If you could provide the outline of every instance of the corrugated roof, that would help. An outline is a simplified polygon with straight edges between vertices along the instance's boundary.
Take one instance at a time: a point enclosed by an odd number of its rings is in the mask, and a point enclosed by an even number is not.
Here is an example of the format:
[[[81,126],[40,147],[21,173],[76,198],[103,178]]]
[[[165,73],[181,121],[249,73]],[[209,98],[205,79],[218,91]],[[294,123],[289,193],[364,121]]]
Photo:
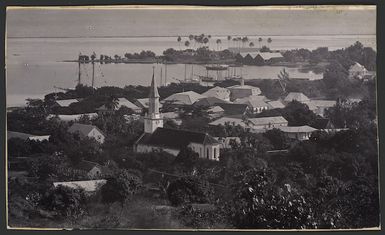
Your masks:
[[[230,91],[226,88],[221,87],[217,86],[213,88],[212,88],[207,91],[201,94],[204,96],[210,97],[214,97],[225,100],[228,100],[230,95]]]
[[[221,104],[216,104],[219,106],[223,109],[226,115],[240,115],[244,114],[247,110],[248,109],[248,105],[246,104],[241,104],[227,103],[223,103]]]
[[[185,105],[191,105],[200,99],[205,98],[205,96],[199,94],[193,91],[187,91],[185,92],[177,93],[170,96],[163,100],[169,102],[170,102],[174,104]]]
[[[247,97],[241,98],[239,98],[235,100],[234,99],[234,103],[243,104],[247,103],[250,100],[257,100],[268,101],[268,100],[265,96],[261,95],[252,95]]]
[[[290,92],[283,101],[290,102],[294,100],[298,101],[299,102],[305,102],[310,101],[310,99],[302,93],[298,92]]]
[[[253,59],[259,54],[261,53],[259,52],[243,52],[239,54],[244,58],[248,55],[250,55]]]
[[[278,124],[286,123],[287,124],[288,122],[284,117],[280,116],[277,116],[273,117],[267,117],[255,118],[251,118],[248,120],[252,123],[257,126],[261,125]]]
[[[217,104],[224,103],[228,103],[227,101],[214,97],[206,97],[201,99],[200,99],[193,104],[194,106],[209,107],[213,106]]]
[[[76,99],[67,99],[65,100],[56,100],[56,102],[59,106],[63,107],[67,107],[71,104],[73,103],[77,103],[79,101]]]
[[[100,180],[96,180],[80,181],[59,182],[55,182],[53,183],[54,187],[58,187],[59,185],[74,189],[82,189],[86,191],[87,192],[93,192],[97,190],[98,188],[99,187],[105,184],[106,184],[107,181],[104,179]]]
[[[282,102],[278,100],[276,101],[271,101],[267,102],[272,109],[280,108],[284,108],[285,107],[282,103]]]
[[[197,143],[206,145],[207,144],[219,144],[215,139],[206,133],[188,131],[186,130],[173,129],[163,128],[158,128],[151,134],[144,134],[140,140],[136,143],[138,144],[154,146],[165,147],[173,149],[179,149],[183,148],[187,146],[191,143]]]
[[[282,131],[288,133],[308,133],[313,132],[318,130],[314,128],[306,125],[304,126],[285,126],[277,127]]]
[[[263,100],[259,100],[251,99],[253,100],[249,100],[247,103],[250,107],[255,108],[260,108],[269,107],[269,105],[265,102]]]

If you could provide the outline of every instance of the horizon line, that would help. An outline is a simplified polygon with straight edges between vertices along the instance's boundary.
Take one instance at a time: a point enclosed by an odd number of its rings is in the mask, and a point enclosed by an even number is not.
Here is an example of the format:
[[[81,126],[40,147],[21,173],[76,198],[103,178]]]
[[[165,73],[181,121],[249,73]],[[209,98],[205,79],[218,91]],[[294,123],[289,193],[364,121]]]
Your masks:
[[[136,35],[132,36],[124,35],[115,35],[111,36],[9,36],[6,38],[156,38],[177,37],[189,37],[189,35]],[[206,34],[204,35],[209,35],[212,37],[243,36],[251,37],[256,36],[286,36],[290,37],[295,36],[377,36],[377,34],[299,34],[294,35],[272,34],[262,34],[258,35],[254,34],[244,35],[239,34],[227,35],[220,35],[218,34],[214,35],[210,34]]]

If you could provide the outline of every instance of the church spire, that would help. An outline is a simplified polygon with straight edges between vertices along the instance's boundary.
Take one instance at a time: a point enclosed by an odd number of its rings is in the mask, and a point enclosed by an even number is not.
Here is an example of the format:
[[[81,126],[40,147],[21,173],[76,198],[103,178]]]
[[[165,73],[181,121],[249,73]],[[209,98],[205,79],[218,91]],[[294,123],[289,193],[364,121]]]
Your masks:
[[[154,75],[154,66],[153,68],[153,72],[151,86],[150,91],[149,98],[159,98],[159,95],[155,80]]]

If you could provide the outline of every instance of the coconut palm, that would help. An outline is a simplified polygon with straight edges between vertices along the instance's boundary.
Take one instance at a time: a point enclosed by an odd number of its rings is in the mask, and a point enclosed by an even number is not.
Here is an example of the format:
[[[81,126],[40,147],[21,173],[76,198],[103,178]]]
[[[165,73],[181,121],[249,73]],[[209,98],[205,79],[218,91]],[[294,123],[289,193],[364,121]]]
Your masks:
[[[217,46],[217,50],[219,50],[219,47],[218,49],[219,45],[220,43],[221,45],[221,39],[217,39],[216,42]]]
[[[227,36],[228,44],[228,49],[230,46],[230,42],[232,38],[231,36]]]
[[[188,48],[189,48],[190,44],[190,42],[189,41],[185,41],[184,45]]]
[[[249,45],[249,47],[254,47],[254,43],[252,42],[250,42]]]
[[[261,42],[264,40],[260,37],[258,39],[260,49],[261,47]]]
[[[242,43],[242,47],[244,47],[244,44],[248,42],[249,40],[247,36],[246,36],[241,39]]]
[[[272,41],[273,40],[269,37],[267,40],[267,42],[269,45]]]
[[[179,45],[179,49],[180,48],[180,44],[182,39],[180,36],[178,36],[177,41]]]
[[[114,97],[116,96],[111,95],[108,99],[106,104],[105,105],[108,110],[116,110],[118,107],[119,103],[118,98]]]

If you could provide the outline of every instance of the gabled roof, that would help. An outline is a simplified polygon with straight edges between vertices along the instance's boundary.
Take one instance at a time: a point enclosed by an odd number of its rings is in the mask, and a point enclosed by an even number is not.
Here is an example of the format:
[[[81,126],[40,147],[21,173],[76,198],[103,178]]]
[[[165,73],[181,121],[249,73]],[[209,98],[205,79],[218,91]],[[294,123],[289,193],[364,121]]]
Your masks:
[[[285,123],[287,124],[288,122],[284,117],[280,116],[277,116],[273,117],[268,117],[254,118],[250,118],[249,121],[255,125],[257,126],[260,125],[279,124]]]
[[[248,101],[247,102],[247,103],[250,107],[255,108],[260,108],[269,107],[269,105],[265,102],[263,100],[259,100],[253,99]]]
[[[74,189],[82,189],[86,191],[87,192],[93,192],[97,190],[98,188],[99,187],[105,184],[106,184],[107,181],[103,179],[101,180],[95,180],[81,181],[77,181],[59,182],[55,182],[53,183],[54,187],[62,186]]]
[[[196,143],[205,145],[208,144],[220,144],[215,139],[206,133],[188,131],[186,130],[173,129],[163,128],[158,128],[151,134],[145,133],[137,142],[137,144],[154,146],[165,147],[173,149],[180,149],[186,147],[191,143]]]
[[[227,88],[222,88],[224,87],[215,86],[217,87],[212,88],[207,91],[201,94],[204,96],[211,97],[215,97],[221,99],[227,99],[229,98],[230,92]]]
[[[317,118],[314,123],[311,124],[311,127],[321,130],[322,129],[333,129],[335,128],[333,124],[331,123],[329,119],[325,118]]]
[[[104,135],[102,131],[100,129],[93,125],[83,124],[77,123],[75,123],[67,130],[71,133],[80,133],[80,135],[84,136],[88,136],[89,133],[94,129],[98,130],[102,135]]]
[[[209,107],[213,106],[217,104],[224,103],[228,103],[228,102],[218,98],[214,97],[205,97],[195,102],[193,105],[197,107],[199,106],[204,107]]]
[[[274,58],[283,58],[282,54],[278,52],[261,52],[257,54],[262,57],[264,60],[268,60]]]
[[[362,65],[357,62],[356,63],[352,65],[349,69],[349,71],[353,72],[356,71],[360,72],[363,71],[367,71],[367,69]]]
[[[250,56],[254,59],[259,53],[260,55],[260,52],[240,52],[242,53],[238,53],[244,58],[249,55]]]
[[[248,107],[248,105],[246,104],[241,104],[227,103],[223,103],[221,104],[216,104],[219,106],[223,109],[226,115],[239,115],[243,114],[247,111]]]
[[[283,108],[285,107],[283,103],[282,105],[282,102],[278,100],[276,101],[271,101],[267,102],[269,106],[273,109],[279,108]]]
[[[136,99],[135,105],[136,105],[140,108],[149,108],[149,98],[142,98],[140,99]],[[162,104],[159,104],[159,107],[162,107]]]
[[[304,126],[285,126],[277,127],[282,131],[288,133],[308,133],[313,132],[318,130],[314,128],[306,125]]]
[[[124,106],[131,109],[136,110],[141,108],[137,106],[125,98],[118,98],[118,107],[117,107],[118,109],[123,106]]]
[[[71,104],[73,103],[77,103],[79,101],[76,99],[67,99],[65,100],[56,100],[56,102],[59,106],[63,107],[67,107]]]
[[[33,136],[33,135],[25,133],[18,132],[8,131],[7,132],[7,138],[8,140],[12,138],[18,138],[23,140],[27,140],[28,138]]]
[[[264,96],[262,95],[250,95],[250,96],[242,98],[239,98],[233,101],[235,102],[233,103],[244,104],[251,100],[258,100],[265,101],[265,102],[269,100]]]
[[[260,88],[248,85],[236,85],[228,87],[229,90],[237,89],[238,91],[239,89],[246,90],[257,90],[257,94],[258,92],[260,95],[261,91]]]
[[[205,98],[205,96],[199,94],[193,91],[188,91],[186,92],[176,93],[170,96],[163,100],[163,101],[170,102],[174,104],[185,105],[191,105],[200,99]]]
[[[214,106],[206,111],[209,113],[213,113],[224,112],[224,109],[219,106]]]
[[[290,102],[294,100],[298,101],[299,102],[305,102],[310,101],[310,99],[302,93],[298,92],[290,92],[283,101]]]

